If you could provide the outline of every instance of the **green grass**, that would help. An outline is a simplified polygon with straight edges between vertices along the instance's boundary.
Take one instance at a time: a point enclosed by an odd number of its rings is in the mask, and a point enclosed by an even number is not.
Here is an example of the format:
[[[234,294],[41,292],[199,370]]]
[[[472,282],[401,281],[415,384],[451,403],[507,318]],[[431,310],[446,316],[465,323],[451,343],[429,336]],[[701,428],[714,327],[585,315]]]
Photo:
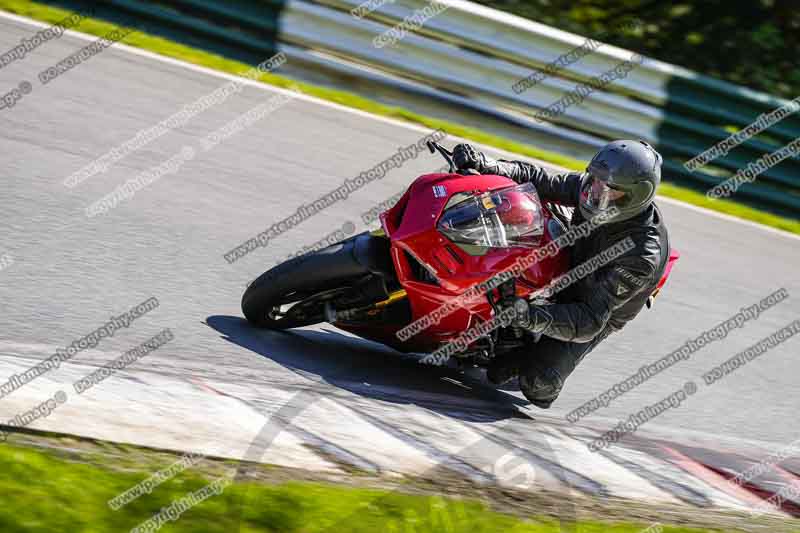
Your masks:
[[[703,194],[694,190],[677,186],[670,183],[662,183],[658,190],[660,195],[678,200],[714,211],[782,230],[796,234],[800,234],[800,221],[776,215],[736,202],[728,200],[710,200]]]
[[[425,116],[399,107],[385,105],[345,91],[321,87],[297,81],[271,73],[265,73],[259,78],[262,82],[281,87],[297,86],[303,93],[346,106],[382,116],[394,118],[436,129],[441,128],[449,134],[529,157],[535,158],[578,171],[585,168],[585,162],[559,154],[483,132],[476,129]],[[666,182],[659,190],[660,195],[796,234],[800,234],[800,221],[762,211],[732,200],[711,201],[697,191]],[[159,37],[137,32],[125,37],[126,44],[173,58],[231,74],[238,74],[249,70],[251,66],[210,53],[173,42]],[[0,0],[0,9],[48,23],[55,23],[69,15],[71,11],[24,0]],[[86,18],[75,30],[102,37],[115,28],[113,24],[99,20]]]
[[[222,492],[187,510],[178,520],[165,524],[161,531],[168,533],[251,533],[258,532],[291,533],[423,533],[558,533],[559,525],[549,520],[524,520],[490,511],[480,502],[305,482],[275,484],[249,482],[232,484]],[[210,477],[205,477],[196,470],[187,470],[118,510],[114,511],[106,504],[109,500],[150,476],[157,468],[164,468],[177,459],[160,453],[117,446],[114,450],[136,455],[133,461],[127,457],[112,459],[99,452],[71,452],[23,447],[13,444],[0,445],[0,531],[6,533],[71,532],[92,533],[129,531],[175,501],[205,486],[218,477],[214,473],[232,462],[199,465]],[[575,528],[576,533],[639,533],[647,524],[585,522]],[[690,533],[710,530],[664,527],[664,533]]]

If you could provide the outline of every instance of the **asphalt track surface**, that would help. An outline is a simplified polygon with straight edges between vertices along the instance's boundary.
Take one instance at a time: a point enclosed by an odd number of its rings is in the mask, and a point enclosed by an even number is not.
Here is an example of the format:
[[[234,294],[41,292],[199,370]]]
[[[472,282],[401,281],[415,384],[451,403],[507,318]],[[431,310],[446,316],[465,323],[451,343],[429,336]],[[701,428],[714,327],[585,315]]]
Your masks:
[[[435,414],[438,423],[459,424],[515,419],[506,436],[534,441],[544,425],[573,431],[563,415],[627,376],[778,289],[787,288],[791,297],[724,339],[709,346],[577,424],[602,430],[694,379],[700,390],[678,409],[668,411],[638,432],[679,442],[775,448],[798,439],[797,410],[800,404],[798,340],[793,338],[712,387],[705,386],[699,376],[721,362],[800,317],[800,239],[666,200],[660,201],[675,246],[684,254],[656,305],[590,355],[568,381],[562,396],[549,412],[529,408],[516,396],[458,382],[457,376],[421,366],[382,347],[350,337],[326,325],[285,333],[254,331],[243,322],[238,302],[247,282],[279,260],[352,221],[360,232],[360,215],[405,187],[416,176],[441,166],[441,160],[425,153],[234,263],[225,262],[223,254],[292,212],[422,137],[428,130],[373,117],[301,96],[208,152],[200,150],[200,139],[275,95],[273,87],[250,87],[72,189],[62,184],[69,174],[226,82],[223,77],[114,46],[43,86],[36,75],[88,42],[66,34],[0,70],[0,95],[27,79],[34,88],[12,108],[0,110],[0,200],[0,253],[11,254],[15,262],[0,272],[0,355],[23,369],[152,295],[161,306],[101,345],[76,357],[73,366],[95,367],[169,326],[176,339],[139,363],[151,377],[210,379],[226,383],[254,401],[278,405],[295,391],[318,387],[388,435],[425,437],[425,428],[409,406]],[[84,208],[140,172],[166,161],[187,145],[196,148],[199,155],[102,216],[87,219]],[[7,50],[37,29],[21,20],[1,19],[0,49]],[[75,413],[57,428],[88,435],[95,423]],[[108,405],[117,418],[136,416],[135,406]],[[320,415],[320,425],[337,426],[347,419],[330,412]],[[23,406],[10,407],[17,393],[0,400],[4,417]],[[371,463],[365,452],[351,461]],[[170,390],[152,390],[164,396],[168,407]],[[193,417],[214,416],[194,409]],[[151,427],[154,432],[176,429]]]

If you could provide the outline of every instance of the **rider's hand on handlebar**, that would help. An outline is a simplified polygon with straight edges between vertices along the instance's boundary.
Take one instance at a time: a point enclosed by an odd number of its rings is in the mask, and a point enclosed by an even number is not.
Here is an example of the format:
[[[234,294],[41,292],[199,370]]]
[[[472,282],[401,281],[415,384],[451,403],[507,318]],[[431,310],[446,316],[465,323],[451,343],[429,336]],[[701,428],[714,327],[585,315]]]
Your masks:
[[[545,309],[522,298],[514,297],[505,299],[500,306],[505,309],[510,307],[514,309],[514,318],[511,325],[528,331],[536,335],[545,333],[548,328],[552,324],[553,318]]]
[[[483,153],[479,152],[472,146],[468,144],[458,144],[453,151],[453,160],[457,169],[462,171],[473,170],[481,174],[487,161]]]

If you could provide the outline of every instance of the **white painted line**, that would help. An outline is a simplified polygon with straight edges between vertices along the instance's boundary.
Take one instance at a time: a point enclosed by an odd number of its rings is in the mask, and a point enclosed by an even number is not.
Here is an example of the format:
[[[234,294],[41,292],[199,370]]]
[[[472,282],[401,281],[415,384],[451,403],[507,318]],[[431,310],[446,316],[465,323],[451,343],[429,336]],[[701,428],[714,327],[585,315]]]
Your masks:
[[[292,95],[295,99],[309,102],[384,123],[426,134],[430,132],[430,128],[392,118],[380,116],[308,95],[295,93],[289,90],[218,71],[171,58],[117,42],[112,48],[125,51],[129,53],[230,81],[237,81],[245,85],[286,95]],[[761,229],[769,233],[800,241],[800,236],[781,230],[700,207],[670,198],[659,196],[659,201],[686,208],[690,210],[720,219]],[[51,25],[0,10],[0,17],[40,28],[46,28]],[[511,157],[520,158],[520,155],[469,140],[473,145]],[[99,37],[72,30],[66,30],[64,34],[86,41],[94,41]],[[560,168],[545,162],[540,162],[549,167]]]
[[[800,240],[800,235],[795,234],[782,230],[764,225],[754,222],[711,210],[671,198],[658,195],[658,201],[661,202],[681,206],[687,209],[720,219],[737,223],[760,229],[773,234],[796,240]]]

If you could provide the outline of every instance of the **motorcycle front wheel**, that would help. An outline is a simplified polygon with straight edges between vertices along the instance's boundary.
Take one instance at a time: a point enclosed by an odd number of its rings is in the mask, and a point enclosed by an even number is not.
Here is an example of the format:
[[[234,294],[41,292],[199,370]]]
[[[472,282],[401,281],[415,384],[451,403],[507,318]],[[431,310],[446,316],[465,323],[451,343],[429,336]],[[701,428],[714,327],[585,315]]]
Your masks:
[[[249,285],[242,297],[241,305],[244,315],[249,322],[257,327],[280,330],[308,326],[326,321],[325,310],[326,304],[352,289],[353,284],[368,274],[367,270],[355,260],[353,250],[356,236],[315,252],[308,253],[280,264],[265,272]]]

